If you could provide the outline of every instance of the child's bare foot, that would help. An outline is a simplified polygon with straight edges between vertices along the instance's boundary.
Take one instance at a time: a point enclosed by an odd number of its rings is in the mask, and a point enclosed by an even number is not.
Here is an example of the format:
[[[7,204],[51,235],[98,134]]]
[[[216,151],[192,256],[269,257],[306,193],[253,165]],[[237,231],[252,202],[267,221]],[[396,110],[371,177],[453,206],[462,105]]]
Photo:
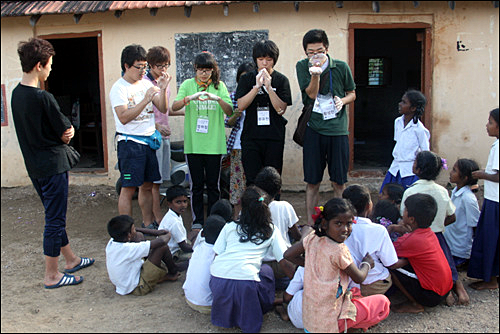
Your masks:
[[[158,283],[161,283],[167,281],[176,281],[180,276],[180,272],[176,272],[171,274],[169,273],[165,275],[165,276],[158,281]]]
[[[466,290],[465,289],[462,282],[461,281],[457,281],[455,284],[454,289],[457,295],[458,299],[458,305],[468,305],[470,301],[469,297]]]
[[[289,321],[290,320],[286,310],[283,305],[276,305],[275,309],[276,313],[280,316],[281,319],[285,321]]]
[[[489,289],[491,290],[498,289],[498,281],[496,280],[491,280],[490,282],[480,281],[469,284],[469,288],[470,287],[476,290],[482,290]]]
[[[397,313],[421,313],[425,311],[424,307],[419,304],[408,301],[395,305],[391,306],[391,310]]]
[[[446,305],[450,307],[455,305],[456,304],[456,300],[452,292],[451,293],[451,290],[446,298]]]

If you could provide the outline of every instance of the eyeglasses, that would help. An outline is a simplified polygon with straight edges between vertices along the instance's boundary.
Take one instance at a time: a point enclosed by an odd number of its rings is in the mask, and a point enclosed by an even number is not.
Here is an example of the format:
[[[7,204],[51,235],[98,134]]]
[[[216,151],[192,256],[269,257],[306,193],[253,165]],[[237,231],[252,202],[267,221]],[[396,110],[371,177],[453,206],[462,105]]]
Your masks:
[[[146,70],[148,68],[148,64],[147,63],[141,66],[133,65],[131,66],[141,71]]]
[[[161,65],[154,65],[159,69],[168,69],[170,65],[171,64],[165,64]]]
[[[213,69],[196,69],[198,73],[205,74],[211,74],[213,71]]]
[[[305,53],[309,56],[313,56],[317,54],[324,54],[326,51],[326,49],[320,49],[322,50],[310,51],[309,51]]]

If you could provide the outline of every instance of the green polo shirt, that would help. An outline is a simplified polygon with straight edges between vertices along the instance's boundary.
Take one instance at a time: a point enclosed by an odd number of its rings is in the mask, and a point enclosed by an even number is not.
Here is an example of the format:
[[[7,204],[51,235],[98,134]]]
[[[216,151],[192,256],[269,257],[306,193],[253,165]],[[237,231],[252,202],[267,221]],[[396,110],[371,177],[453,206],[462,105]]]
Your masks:
[[[218,102],[209,100],[203,101],[196,100],[190,102],[185,108],[184,131],[184,154],[226,154],[227,151],[226,146],[225,127],[224,122],[225,115]],[[179,88],[175,101],[181,100],[185,97],[196,93],[202,90],[193,78],[183,82]],[[220,97],[229,104],[233,105],[226,86],[221,80],[217,90],[212,83],[206,91]],[[198,118],[205,118],[209,120],[208,129],[208,133],[202,133],[196,132]]]
[[[356,87],[349,66],[345,62],[338,60],[332,59],[328,54],[330,66],[321,75],[321,81],[326,80],[326,83],[323,88],[319,93],[325,95],[332,91],[329,78],[331,69],[333,89],[333,95],[342,98],[346,95],[345,92],[355,90]],[[324,121],[322,114],[313,112],[308,124],[310,128],[323,135],[333,136],[348,135],[348,117],[345,104],[336,118]],[[314,102],[305,91],[309,84],[311,79],[308,63],[310,59],[306,58],[296,63],[296,69],[299,86],[302,94],[303,105],[315,103]]]

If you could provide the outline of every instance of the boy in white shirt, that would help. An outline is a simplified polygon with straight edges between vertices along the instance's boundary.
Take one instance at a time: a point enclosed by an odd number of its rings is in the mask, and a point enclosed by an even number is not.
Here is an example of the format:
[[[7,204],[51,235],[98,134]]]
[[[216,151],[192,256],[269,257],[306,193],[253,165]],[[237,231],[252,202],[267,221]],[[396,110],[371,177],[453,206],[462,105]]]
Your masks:
[[[386,267],[390,267],[396,263],[398,259],[395,249],[386,228],[382,225],[373,223],[366,217],[370,215],[373,206],[370,194],[366,187],[359,185],[351,185],[344,190],[342,197],[350,201],[357,211],[356,223],[352,225],[352,232],[345,242],[355,262],[359,266],[363,258],[366,254],[370,254],[374,261],[375,265],[369,272],[365,280],[360,286],[361,293],[364,297],[376,294],[384,294],[391,287],[392,283],[390,272]],[[349,286],[358,286],[353,281]]]
[[[182,213],[184,213],[188,205],[188,193],[186,189],[179,185],[168,188],[166,194],[169,211],[166,213],[159,226],[158,230],[166,230],[170,232],[172,236],[168,244],[171,253],[175,261],[181,260],[188,260],[190,256],[189,256],[193,251],[192,244],[196,238],[197,234],[191,235],[188,243],[187,233],[182,220]]]
[[[116,287],[116,292],[121,295],[133,294],[141,296],[151,292],[157,284],[166,280],[173,281],[177,280],[179,273],[173,260],[167,244],[171,237],[170,233],[166,231],[153,231],[149,229],[136,229],[132,217],[125,215],[120,215],[110,220],[107,227],[111,238],[106,247],[106,264],[109,277],[111,281]],[[159,237],[154,240],[145,240],[143,235],[140,231],[146,231],[150,234],[155,233]],[[163,260],[168,270],[168,274],[160,265]],[[146,262],[142,259],[147,256]]]
[[[207,217],[201,235],[203,239],[194,249],[186,275],[186,279],[183,287],[187,304],[193,309],[204,314],[211,314],[212,294],[209,286],[210,278],[210,267],[215,257],[215,253],[213,250],[213,246],[226,222],[222,216],[214,214]]]

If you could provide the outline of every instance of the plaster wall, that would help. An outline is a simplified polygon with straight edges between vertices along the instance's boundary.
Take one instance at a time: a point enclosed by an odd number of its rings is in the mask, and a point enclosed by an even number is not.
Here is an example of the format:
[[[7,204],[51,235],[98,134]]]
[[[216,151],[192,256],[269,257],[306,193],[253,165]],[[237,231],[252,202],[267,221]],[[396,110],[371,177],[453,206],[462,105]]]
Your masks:
[[[230,4],[228,17],[224,16],[222,6],[194,6],[189,19],[185,16],[183,7],[161,8],[153,18],[147,9],[126,11],[118,19],[110,12],[84,15],[76,25],[71,15],[43,15],[34,28],[30,26],[28,17],[2,17],[1,22],[1,82],[6,85],[8,125],[1,128],[2,188],[30,184],[15,134],[10,107],[11,92],[20,80],[21,70],[16,50],[18,42],[32,36],[95,31],[102,31],[105,100],[107,132],[108,171],[104,173],[71,173],[70,183],[75,184],[114,184],[119,175],[114,166],[117,160],[113,142],[114,120],[108,96],[112,85],[120,76],[120,53],[127,44],[138,43],[147,49],[152,46],[161,45],[171,50],[173,67],[175,62],[175,33],[188,33],[267,29],[271,40],[275,41],[281,50],[275,69],[289,77],[292,93],[293,105],[287,109],[285,116],[288,120],[283,171],[283,189],[303,191],[302,149],[291,140],[302,105],[295,72],[295,63],[305,56],[302,47],[302,36],[311,28],[323,28],[329,36],[330,52],[336,58],[348,62],[348,28],[350,23],[384,24],[422,22],[432,25],[432,86],[430,99],[432,110],[432,149],[447,159],[451,165],[459,157],[474,158],[484,167],[493,138],[487,136],[484,125],[491,109],[498,106],[498,30],[498,9],[494,9],[489,1],[475,2],[458,2],[453,12],[445,2],[420,2],[420,7],[414,8],[412,2],[381,2],[380,13],[373,13],[370,2],[362,2],[344,2],[344,8],[336,8],[335,2],[302,2],[297,13],[292,3],[274,2],[261,2],[259,12],[254,14],[252,4]],[[183,117],[171,117],[172,140],[183,140]],[[169,71],[174,77],[171,83],[172,97],[176,94],[175,70],[172,66]],[[67,72],[78,80],[78,63]],[[328,176],[326,172],[321,188],[329,189]],[[439,181],[446,182],[448,176],[447,172],[441,174]],[[464,46],[457,50],[457,40]],[[56,54],[53,65],[58,66]]]

